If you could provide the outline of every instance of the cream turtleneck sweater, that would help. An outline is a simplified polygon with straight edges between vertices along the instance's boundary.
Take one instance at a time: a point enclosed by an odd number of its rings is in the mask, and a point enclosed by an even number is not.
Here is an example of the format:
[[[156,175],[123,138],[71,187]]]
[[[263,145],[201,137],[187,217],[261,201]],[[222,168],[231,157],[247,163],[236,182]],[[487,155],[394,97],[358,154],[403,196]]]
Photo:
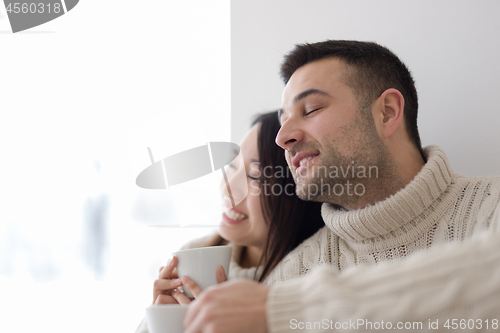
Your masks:
[[[500,178],[468,177],[452,172],[446,154],[438,147],[432,146],[424,149],[428,162],[407,186],[387,199],[362,209],[351,211],[341,211],[328,204],[323,204],[322,213],[326,226],[289,253],[264,281],[271,286],[267,303],[268,326],[270,332],[287,332],[295,328],[300,329],[301,325],[330,330],[335,324],[360,320],[375,322],[390,321],[394,328],[399,321],[423,322],[419,332],[429,330],[429,321],[439,320],[439,330],[443,329],[447,319],[483,320],[482,329],[486,327],[485,319],[495,319],[500,320]],[[366,331],[371,327],[357,326],[357,330]],[[474,327],[479,327],[481,323],[475,322]],[[311,271],[307,276],[295,279]]]

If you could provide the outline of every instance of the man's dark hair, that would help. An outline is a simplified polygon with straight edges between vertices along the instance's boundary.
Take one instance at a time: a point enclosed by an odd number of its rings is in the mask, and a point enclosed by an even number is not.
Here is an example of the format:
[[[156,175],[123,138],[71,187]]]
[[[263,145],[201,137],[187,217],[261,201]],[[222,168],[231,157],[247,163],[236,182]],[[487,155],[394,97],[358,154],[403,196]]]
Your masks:
[[[286,85],[295,71],[304,65],[321,59],[333,57],[341,60],[347,65],[345,78],[346,82],[353,90],[361,109],[369,105],[387,89],[392,88],[397,89],[403,96],[405,101],[404,112],[405,125],[410,139],[422,153],[421,143],[417,125],[418,99],[414,81],[408,69],[393,52],[384,47],[372,42],[366,42],[342,40],[329,40],[311,44],[298,44],[285,58],[280,70],[281,77]]]

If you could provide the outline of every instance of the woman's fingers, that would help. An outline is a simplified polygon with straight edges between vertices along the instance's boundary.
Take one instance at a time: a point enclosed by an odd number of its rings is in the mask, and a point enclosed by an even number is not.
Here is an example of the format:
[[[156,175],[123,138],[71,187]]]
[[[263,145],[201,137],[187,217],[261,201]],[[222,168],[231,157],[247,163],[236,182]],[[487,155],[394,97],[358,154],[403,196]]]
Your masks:
[[[170,277],[173,278],[178,278],[177,270],[176,267],[175,267],[172,272]],[[159,275],[165,267],[166,266],[161,266],[159,269]],[[170,263],[170,260],[169,261]]]
[[[216,272],[217,278],[218,283],[221,283],[227,281],[227,276],[226,276],[224,268],[221,266],[220,265]]]
[[[154,283],[154,296],[156,299],[154,304],[171,304],[172,299],[181,304],[188,304],[192,301],[185,295],[178,291],[174,291],[172,290],[179,287],[182,285],[190,291],[195,298],[202,292],[201,288],[193,280],[187,276],[183,276],[182,279],[178,278],[177,270],[176,267],[178,263],[178,259],[174,256],[167,264],[166,266],[160,269],[159,278]],[[228,280],[223,266],[219,266],[216,273],[218,283],[222,283]],[[164,298],[163,296],[168,297],[172,298]],[[158,303],[160,299],[160,303]]]
[[[160,294],[170,295],[172,290],[182,285],[182,281],[179,279],[158,279],[154,281],[153,294],[153,303],[155,303],[157,299]]]
[[[159,278],[162,279],[169,279],[174,269],[177,265],[178,261],[177,257],[174,256],[171,260],[169,260],[166,266],[160,271]]]
[[[171,296],[162,294],[158,296],[154,304],[156,305],[165,304],[178,304],[177,300]]]
[[[183,305],[191,303],[191,301],[185,294],[177,290],[172,293],[172,297],[177,300],[179,304]]]
[[[185,274],[182,278],[182,282],[185,287],[190,291],[195,298],[202,292],[201,288],[190,278],[187,276]]]
[[[167,290],[174,289],[182,285],[182,283],[181,279],[156,279],[154,283],[154,289],[157,290],[163,291]]]

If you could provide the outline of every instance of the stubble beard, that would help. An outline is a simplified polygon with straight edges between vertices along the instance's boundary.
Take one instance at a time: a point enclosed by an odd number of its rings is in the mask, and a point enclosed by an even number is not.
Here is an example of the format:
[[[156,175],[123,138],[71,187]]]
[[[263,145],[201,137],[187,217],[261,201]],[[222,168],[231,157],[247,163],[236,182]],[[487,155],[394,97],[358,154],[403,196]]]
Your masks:
[[[326,202],[348,209],[357,209],[384,199],[392,193],[392,184],[397,182],[393,158],[377,133],[370,112],[370,117],[362,116],[356,122],[341,129],[342,138],[347,139],[342,143],[332,140],[321,153],[320,159],[312,165],[312,176],[309,169],[307,176],[293,175],[296,183],[296,193],[300,199],[311,201]],[[344,145],[349,154],[342,154],[337,148],[340,144]],[[359,177],[363,166],[367,177]],[[338,172],[334,174],[335,167]],[[369,174],[369,170],[375,172]]]

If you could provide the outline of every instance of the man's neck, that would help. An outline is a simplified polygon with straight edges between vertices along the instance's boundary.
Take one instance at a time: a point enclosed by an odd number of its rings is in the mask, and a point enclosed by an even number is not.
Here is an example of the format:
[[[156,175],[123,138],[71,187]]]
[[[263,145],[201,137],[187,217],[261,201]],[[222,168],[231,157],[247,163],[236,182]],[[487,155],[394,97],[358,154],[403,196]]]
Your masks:
[[[406,156],[400,155],[400,159],[394,159],[393,167],[389,169],[387,173],[378,178],[370,179],[363,185],[365,190],[363,194],[359,196],[353,195],[345,195],[341,197],[332,197],[332,203],[347,210],[353,210],[362,209],[368,206],[384,200],[402,189],[411,182],[420,171],[425,164],[424,158],[420,152],[415,147],[415,151],[409,152]]]

